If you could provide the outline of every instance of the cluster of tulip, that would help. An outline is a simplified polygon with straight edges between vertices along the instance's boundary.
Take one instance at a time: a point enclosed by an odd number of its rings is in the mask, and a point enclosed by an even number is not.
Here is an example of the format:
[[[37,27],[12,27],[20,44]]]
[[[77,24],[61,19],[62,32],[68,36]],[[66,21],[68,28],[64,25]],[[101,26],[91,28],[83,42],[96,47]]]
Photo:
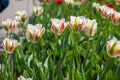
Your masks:
[[[27,12],[25,11],[17,11],[15,15],[15,19],[14,20],[10,19],[5,20],[7,21],[2,21],[2,26],[4,27],[8,34],[7,33],[7,38],[4,39],[2,43],[3,49],[4,49],[6,53],[10,54],[14,52],[14,51],[20,44],[17,40],[13,39],[13,35],[12,35],[14,31],[18,28],[19,25],[20,27],[20,28],[24,29],[25,28],[25,30],[26,31],[22,33],[26,33],[26,36],[27,40],[33,43],[34,43],[38,42],[40,38],[41,38],[45,31],[45,29],[44,27],[43,29],[41,24],[37,24],[34,26],[31,24],[25,25],[27,24],[25,24],[27,20],[28,16]],[[34,16],[38,16],[42,14],[44,9],[42,8],[44,7],[38,6],[34,6],[33,9],[33,14]],[[31,79],[25,79],[24,77],[20,76],[21,77],[17,79],[20,80],[33,80]],[[25,26],[27,26],[27,27],[26,29]]]
[[[8,19],[6,21],[2,21],[2,25],[8,33],[9,34],[13,33],[17,28],[19,24],[25,23],[26,19],[27,19],[28,15],[25,11],[17,11],[15,15],[15,19],[14,20]],[[30,24],[29,25],[28,23],[26,32],[26,36],[28,40],[29,41],[30,41],[34,43],[38,41],[41,37],[45,30],[46,29],[41,27],[43,26],[40,24],[38,24],[34,26]],[[13,37],[8,36],[8,38],[5,38],[2,45],[3,45],[4,50],[8,53],[12,53],[14,50],[19,44],[17,40],[11,39],[9,39]],[[43,12],[43,7],[39,6],[35,6],[37,7],[33,7],[33,14],[36,16],[38,16],[42,14]]]
[[[101,11],[102,18],[105,18],[103,19],[111,17],[112,23],[115,25],[120,25],[120,13],[115,11],[114,9],[109,7],[106,5],[100,6],[99,4],[95,3],[93,3],[93,7],[97,8],[96,9]],[[111,57],[116,57],[120,56],[120,49],[119,44],[120,46],[120,41],[118,41],[114,36],[114,38],[108,41],[107,42],[106,48],[107,52],[107,54]]]
[[[55,3],[58,4],[62,4],[63,2],[64,1],[67,5],[71,4],[75,4],[73,3],[77,4],[76,3],[79,4],[83,5],[84,4],[89,1],[93,1],[91,0],[77,0],[79,1],[72,0],[55,0]],[[52,2],[52,0],[38,0],[41,2]],[[116,5],[120,5],[120,0],[114,0],[116,4]],[[102,2],[104,0],[97,0],[98,2]]]
[[[70,20],[69,22],[65,22],[65,20],[63,19],[59,20],[61,19],[55,19],[55,18],[51,20],[52,22],[51,28],[54,33],[58,35],[62,35],[67,26],[70,25],[70,27],[72,30],[73,31],[76,33],[78,33],[83,30],[86,36],[89,37],[93,36],[96,32],[97,26],[96,20],[95,19],[93,20],[88,19],[82,16],[77,17],[73,16],[70,16]],[[45,32],[45,28],[42,28],[42,24],[36,24],[34,27],[32,24],[28,24],[27,27],[26,32],[26,36],[27,40],[33,43],[37,43],[40,39],[44,33]],[[19,43],[15,40],[6,38],[3,42],[3,46],[6,52],[11,53],[15,50],[14,49],[18,46],[17,44]],[[17,26],[16,21],[13,21],[8,19],[7,21],[3,21],[2,23],[4,27],[7,31],[13,32],[16,28]],[[25,21],[27,18],[27,13],[24,11],[20,12],[19,10],[16,14],[16,17],[15,17],[17,21],[21,22],[25,22]],[[33,9],[33,13],[37,16],[38,16],[43,12],[43,8],[41,7],[34,7]]]
[[[93,8],[94,6],[97,10],[98,12],[100,10],[102,17],[102,18],[106,19],[104,18],[108,18],[111,17],[111,20],[114,25],[120,25],[120,12],[115,11],[114,8],[111,8],[106,5],[102,5],[101,7],[101,5],[97,3],[93,3]]]
[[[93,36],[96,32],[97,28],[97,23],[95,19],[94,20],[86,19],[85,17],[81,16],[75,17],[77,16],[70,16],[70,21],[69,22],[65,22],[65,20],[64,19],[58,20],[60,19],[52,19],[52,24],[51,28],[54,33],[58,35],[61,35],[69,24],[70,26],[70,27],[72,30],[73,31],[78,34],[79,32],[83,30],[86,36],[89,37]]]

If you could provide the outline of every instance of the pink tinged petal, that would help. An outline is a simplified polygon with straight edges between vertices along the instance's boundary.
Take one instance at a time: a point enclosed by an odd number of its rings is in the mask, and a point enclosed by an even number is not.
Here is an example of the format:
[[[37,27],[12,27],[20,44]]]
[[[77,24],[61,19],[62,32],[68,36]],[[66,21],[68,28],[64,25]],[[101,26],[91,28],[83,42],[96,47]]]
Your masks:
[[[65,26],[64,21],[63,23],[62,21],[62,25],[61,28],[63,32],[65,28]]]
[[[2,45],[3,48],[5,46],[3,41],[1,45]]]
[[[71,29],[73,26],[73,25],[71,21],[69,22]]]
[[[96,33],[97,28],[96,30],[95,28],[93,32]]]
[[[114,57],[119,57],[120,55],[120,50],[119,50],[115,52]]]
[[[114,12],[111,16],[114,21],[114,19],[115,17]]]
[[[117,25],[117,19],[115,14],[113,13],[111,16],[111,17],[113,24]]]
[[[52,26],[52,30],[55,31],[55,27],[53,23]]]
[[[85,34],[86,32],[87,34],[87,30],[88,30],[86,26],[84,29]]]
[[[52,31],[56,33],[58,33],[58,31],[54,24],[52,24]]]
[[[13,43],[12,42],[11,40],[9,43],[8,41],[8,45],[7,50],[9,53],[11,51],[11,47]]]
[[[17,27],[17,26],[15,23],[13,27],[14,29],[15,31]]]
[[[118,18],[118,24],[120,24],[120,16],[116,17]]]
[[[26,34],[26,36],[29,41],[30,36],[30,33],[27,29]]]
[[[16,30],[17,26],[15,25],[13,25],[12,31]]]
[[[36,31],[34,29],[33,33],[32,37],[33,35],[33,41],[36,41]]]
[[[82,24],[78,24],[78,31],[81,31],[82,29]]]
[[[105,17],[107,16],[107,13],[104,9],[102,12],[102,16]]]
[[[12,45],[8,47],[8,52],[14,51],[13,50],[13,46]]]

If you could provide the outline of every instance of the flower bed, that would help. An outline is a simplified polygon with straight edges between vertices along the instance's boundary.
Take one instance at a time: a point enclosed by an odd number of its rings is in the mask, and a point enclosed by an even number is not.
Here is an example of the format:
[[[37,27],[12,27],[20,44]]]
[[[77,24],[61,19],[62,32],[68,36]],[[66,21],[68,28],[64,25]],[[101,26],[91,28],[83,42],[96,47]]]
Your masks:
[[[100,2],[92,0],[86,1],[82,0],[80,1],[64,0],[66,1],[56,0],[51,2],[47,0],[47,2],[43,1],[43,5],[33,7],[33,13],[30,17],[26,11],[17,11],[15,14],[15,20],[8,19],[2,22],[3,26],[6,30],[7,36],[3,41],[2,45],[4,49],[4,51],[0,58],[2,64],[0,76],[0,79],[5,80],[12,80],[16,79],[21,80],[109,80],[107,79],[114,80],[120,80],[119,72],[120,74],[120,58],[119,60],[120,52],[120,32],[119,34],[120,26],[120,20],[119,11],[120,9],[117,1],[117,6],[114,1],[110,0],[110,2],[99,0]],[[13,33],[18,28],[18,34]]]

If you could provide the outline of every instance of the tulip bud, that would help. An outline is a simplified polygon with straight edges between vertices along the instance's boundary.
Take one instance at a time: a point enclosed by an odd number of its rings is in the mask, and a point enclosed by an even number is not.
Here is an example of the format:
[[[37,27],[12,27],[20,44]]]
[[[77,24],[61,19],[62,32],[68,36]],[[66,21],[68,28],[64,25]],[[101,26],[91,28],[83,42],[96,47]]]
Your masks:
[[[24,11],[17,11],[15,15],[16,16],[18,16],[14,18],[18,21],[26,22],[25,21],[27,18],[27,13]]]
[[[96,9],[98,13],[100,6],[100,4],[99,3],[95,3],[95,1],[92,5],[92,7]]]
[[[5,29],[7,31],[10,33],[16,30],[18,24],[19,23],[14,20],[13,22],[11,19],[7,19],[6,21],[2,21],[2,25]]]
[[[116,12],[115,11],[112,15],[111,13],[111,19],[113,24],[116,25],[120,25],[120,13]]]
[[[83,31],[84,26],[86,22],[85,17],[81,16],[77,17],[73,16],[70,16],[70,26],[72,30],[76,33],[79,33],[82,29]]]
[[[89,37],[93,36],[96,32],[97,28],[97,24],[96,20],[91,20],[87,19],[86,21],[87,21],[84,28],[84,32],[87,37]]]
[[[44,7],[38,6],[34,6],[33,9],[33,14],[36,16],[38,16],[42,14],[44,9],[42,8]]]
[[[103,18],[108,18],[113,12],[114,14],[114,10],[113,9],[108,7],[105,5],[101,6],[100,5],[100,9],[102,17]]]
[[[106,48],[108,56],[112,57],[116,57],[120,56],[120,41],[118,41],[115,37],[110,40],[108,41],[107,42]]]
[[[3,41],[2,45],[5,51],[9,54],[11,54],[19,44],[17,40],[5,38]]]
[[[28,24],[26,34],[27,40],[33,43],[37,43],[40,39],[44,33],[45,32],[45,28],[44,27],[43,29],[41,24],[37,24],[34,26],[30,24]]]
[[[66,24],[64,19],[59,20],[61,19],[57,19],[55,18],[51,20],[52,22],[51,29],[54,33],[58,35],[62,35],[67,26],[67,22]]]

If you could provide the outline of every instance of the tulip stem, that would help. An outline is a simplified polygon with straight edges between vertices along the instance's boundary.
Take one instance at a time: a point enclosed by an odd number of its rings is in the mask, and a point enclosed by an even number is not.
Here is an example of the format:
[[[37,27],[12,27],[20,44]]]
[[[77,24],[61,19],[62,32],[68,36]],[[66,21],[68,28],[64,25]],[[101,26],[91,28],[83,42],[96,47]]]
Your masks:
[[[6,52],[5,54],[5,61],[4,59],[5,63],[5,67],[6,67],[4,76],[5,80],[7,78],[6,74],[7,70],[7,62],[8,56]]]
[[[8,56],[6,51],[4,57],[5,58],[4,61],[5,66],[4,70],[5,68],[4,73],[4,78],[7,79],[7,78],[6,74],[7,70],[8,65],[7,67],[8,60]]]
[[[10,73],[11,80],[13,80],[13,59],[12,54],[9,55],[10,59],[10,68],[11,72],[10,70],[11,74]]]
[[[34,70],[35,58],[35,47],[33,43],[33,62],[32,66],[33,70],[33,77],[34,75],[33,79],[36,79],[36,74],[35,76]]]

